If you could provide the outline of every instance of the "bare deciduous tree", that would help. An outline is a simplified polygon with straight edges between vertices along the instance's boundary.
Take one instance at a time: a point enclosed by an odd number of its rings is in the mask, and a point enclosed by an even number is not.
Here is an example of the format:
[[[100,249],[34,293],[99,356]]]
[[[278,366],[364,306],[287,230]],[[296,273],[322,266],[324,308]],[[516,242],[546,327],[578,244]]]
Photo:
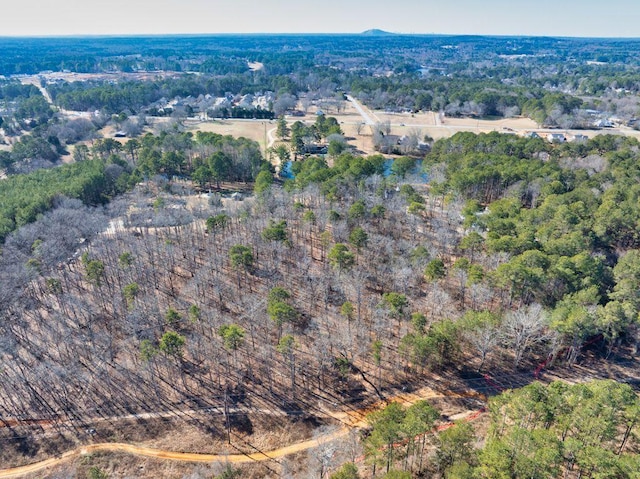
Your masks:
[[[513,351],[514,356],[513,363],[514,370],[519,366],[526,352],[535,345],[547,340],[546,328],[547,322],[546,314],[541,305],[537,304],[532,304],[507,314],[504,321],[501,326],[501,333],[504,344]]]

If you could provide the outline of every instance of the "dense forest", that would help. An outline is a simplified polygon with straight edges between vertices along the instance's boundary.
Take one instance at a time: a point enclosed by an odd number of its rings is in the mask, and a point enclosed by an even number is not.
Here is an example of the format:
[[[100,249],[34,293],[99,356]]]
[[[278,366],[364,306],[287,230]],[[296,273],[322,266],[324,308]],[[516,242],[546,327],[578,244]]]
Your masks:
[[[393,152],[405,155],[366,154],[348,146],[345,130],[352,127],[320,110],[340,111],[349,94],[375,109],[412,115],[421,111],[478,119],[526,116],[545,127],[594,128],[594,120],[612,120],[631,131],[639,111],[640,77],[637,40],[433,36],[299,35],[236,36],[183,37],[2,39],[0,94],[0,243],[0,464],[14,466],[57,455],[81,444],[126,442],[163,445],[162,435],[192,426],[216,452],[251,455],[289,437],[319,442],[286,459],[185,475],[189,477],[450,478],[638,478],[638,377],[640,261],[640,143],[634,137],[601,134],[562,144],[510,131],[487,133],[451,132],[446,139],[417,138],[425,148]],[[185,120],[200,115],[211,118],[274,119],[271,144],[264,124],[264,142],[205,131],[187,131]],[[121,477],[118,466],[96,453],[77,460],[77,477]],[[96,74],[77,81],[51,79],[45,70]],[[16,74],[42,74],[24,85]],[[390,133],[370,124],[370,137]],[[312,120],[296,120],[312,106]],[[321,437],[337,437],[333,445],[322,444]],[[146,118],[163,120],[152,130]]]
[[[535,383],[514,391],[505,392],[489,401],[490,424],[486,444],[481,449],[475,446],[475,432],[468,422],[459,422],[445,429],[434,437],[435,421],[439,413],[426,402],[419,402],[405,409],[396,402],[369,417],[373,432],[366,440],[370,461],[385,471],[384,478],[411,478],[411,469],[421,473],[425,467],[429,473],[455,478],[481,478],[586,477],[636,478],[640,460],[635,452],[629,453],[635,437],[631,432],[638,417],[640,404],[637,395],[629,386],[611,381],[597,381],[584,385],[569,385],[558,381],[545,386]],[[358,478],[357,466],[348,464],[331,477],[335,479]],[[436,452],[428,466],[422,462],[422,453],[426,443],[436,444]]]
[[[410,174],[385,176],[384,156],[359,157],[343,152],[329,165],[324,158],[313,157],[294,163],[295,178],[279,184],[251,141],[212,134],[162,134],[124,144],[100,140],[77,167],[97,174],[88,190],[78,173],[77,194],[61,189],[53,209],[8,236],[2,251],[3,291],[2,349],[5,378],[1,405],[9,417],[36,417],[52,422],[60,435],[85,426],[88,417],[117,417],[122,409],[134,413],[178,410],[183,407],[224,407],[227,399],[239,408],[310,412],[321,403],[356,404],[424,380],[434,373],[482,375],[471,371],[515,371],[514,384],[526,385],[538,363],[547,358],[559,365],[580,362],[586,345],[602,358],[623,357],[637,341],[637,213],[632,206],[637,180],[638,141],[603,135],[583,145],[558,145],[506,135],[459,134],[437,142],[422,164],[430,183]],[[491,463],[492,451],[516,446],[502,433],[487,442],[486,451],[472,451],[472,428],[439,436],[441,458],[413,448],[396,464],[396,451],[379,459],[377,442],[363,443],[374,464],[414,471],[425,470],[447,476],[499,468],[528,471],[525,458],[514,456],[512,465]],[[603,470],[604,465],[572,456],[534,420],[509,433],[517,440],[556,448],[543,466],[549,470]],[[193,203],[186,180],[167,181],[167,175],[192,176],[197,170],[213,183],[256,180],[256,196],[239,202],[215,194]],[[106,170],[113,167],[112,184],[120,178],[151,178],[124,195],[138,180],[124,182],[122,190],[105,187]],[[64,167],[15,178],[24,192],[44,174],[70,172]],[[94,204],[112,196],[109,206],[88,206],[61,197],[66,194]],[[376,440],[379,419],[372,418],[371,442]],[[463,436],[466,449],[446,444]],[[28,436],[35,442],[41,432],[33,425]],[[87,384],[86,377],[102,378]]]
[[[109,70],[131,71],[141,67],[147,70],[174,70],[210,72],[221,75],[244,72],[247,58],[265,63],[275,61],[280,73],[290,73],[300,66],[339,61],[357,66],[365,62],[382,65],[403,65],[410,56],[418,56],[418,64],[454,61],[458,60],[470,64],[487,56],[548,56],[552,62],[564,63],[594,61],[632,66],[637,66],[638,41],[633,39],[612,39],[468,36],[434,35],[392,35],[383,37],[362,35],[308,35],[258,35],[162,36],[59,38],[2,38],[3,55],[0,73],[4,75],[21,74],[33,74],[48,70],[54,71],[97,72]],[[389,52],[398,52],[402,55],[393,59]],[[548,62],[547,58],[538,58],[537,62]]]

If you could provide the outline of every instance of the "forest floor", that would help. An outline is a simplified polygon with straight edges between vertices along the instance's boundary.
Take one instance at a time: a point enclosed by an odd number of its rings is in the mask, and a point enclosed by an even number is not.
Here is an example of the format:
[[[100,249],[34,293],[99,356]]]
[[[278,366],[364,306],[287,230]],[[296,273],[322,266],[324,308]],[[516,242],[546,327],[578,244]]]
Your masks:
[[[110,426],[117,422],[129,423],[128,434],[125,438],[106,428],[93,438],[66,451],[36,462],[0,471],[0,479],[42,476],[43,471],[51,477],[95,465],[108,469],[116,478],[130,473],[134,464],[139,477],[150,477],[159,473],[168,477],[179,477],[197,464],[256,464],[265,462],[264,469],[254,470],[255,477],[263,477],[278,467],[279,460],[286,457],[297,457],[298,462],[304,459],[295,455],[319,448],[330,443],[346,440],[351,431],[367,428],[366,415],[390,402],[409,405],[421,399],[428,400],[442,412],[440,430],[452,421],[477,419],[483,408],[485,396],[472,390],[462,391],[459,384],[448,391],[425,386],[411,392],[400,392],[386,400],[361,409],[348,411],[343,410],[327,411],[323,418],[317,417],[305,419],[277,418],[260,415],[252,417],[249,422],[256,430],[232,432],[232,444],[227,443],[224,436],[207,431],[174,413],[167,417],[124,417],[119,421],[113,417]],[[612,378],[627,382],[636,382],[636,364],[623,357],[602,367],[603,363],[587,351],[583,363],[568,368],[564,367],[544,372],[544,383],[558,379],[568,382],[578,382],[591,379]],[[495,383],[499,387],[521,381],[530,381],[531,374],[495,375]],[[184,414],[192,418],[200,413],[196,411],[188,411]],[[167,469],[167,463],[185,464]],[[478,427],[487,428],[483,420]],[[476,385],[475,390],[488,389]]]
[[[469,401],[466,394],[455,391],[439,392],[427,386],[412,392],[404,392],[369,407],[353,411],[327,411],[326,415],[329,421],[320,429],[326,431],[319,434],[312,434],[313,425],[321,424],[316,421],[307,422],[306,427],[300,428],[300,420],[296,424],[296,428],[286,427],[282,428],[274,427],[273,423],[263,424],[258,438],[252,437],[252,442],[249,448],[244,444],[232,446],[219,439],[215,441],[207,440],[194,429],[179,425],[180,435],[170,428],[164,434],[171,432],[171,436],[142,441],[142,445],[118,442],[100,442],[81,445],[62,453],[37,462],[13,468],[0,470],[0,479],[14,478],[52,470],[73,461],[80,461],[81,465],[87,465],[87,458],[91,459],[97,453],[121,453],[159,460],[193,463],[253,463],[267,461],[276,461],[281,458],[320,447],[331,442],[346,438],[352,430],[367,427],[366,415],[390,402],[398,402],[405,405],[409,405],[423,399],[437,402],[445,421],[440,428],[454,420],[474,419],[478,417],[478,397],[474,397]],[[276,447],[274,439],[282,444],[287,441],[294,441],[288,445]],[[125,417],[124,421],[148,419]],[[206,452],[180,452],[185,449],[204,451]],[[299,434],[290,434],[297,429]],[[473,404],[476,409],[469,409]]]
[[[330,444],[348,440],[351,431],[358,431],[367,428],[366,415],[393,401],[408,405],[420,400],[427,400],[441,411],[440,430],[456,420],[473,420],[479,417],[486,403],[486,394],[493,394],[504,388],[525,384],[534,380],[531,372],[508,374],[493,374],[490,381],[478,377],[450,382],[451,378],[432,377],[429,386],[408,383],[404,391],[397,391],[384,400],[359,409],[346,409],[326,410],[308,418],[281,417],[255,412],[245,418],[247,428],[234,426],[230,443],[226,441],[222,413],[213,419],[208,411],[185,411],[181,413],[129,415],[107,421],[100,419],[94,425],[100,432],[82,444],[78,443],[64,452],[57,452],[36,462],[12,468],[0,470],[0,479],[27,477],[39,472],[38,478],[45,471],[55,475],[97,465],[111,470],[117,477],[131,473],[132,463],[137,465],[139,477],[150,477],[158,473],[167,474],[168,463],[185,463],[182,467],[176,467],[168,477],[178,477],[198,464],[256,464],[265,462],[264,469],[254,470],[255,477],[272,477],[284,457],[296,457],[298,461],[309,459],[295,456]],[[544,382],[558,380],[573,383],[596,379],[611,378],[634,384],[638,383],[637,365],[626,353],[604,364],[596,351],[586,351],[580,363],[573,366],[544,370],[540,379]],[[484,420],[477,427],[485,428]],[[443,389],[446,383],[452,389]]]

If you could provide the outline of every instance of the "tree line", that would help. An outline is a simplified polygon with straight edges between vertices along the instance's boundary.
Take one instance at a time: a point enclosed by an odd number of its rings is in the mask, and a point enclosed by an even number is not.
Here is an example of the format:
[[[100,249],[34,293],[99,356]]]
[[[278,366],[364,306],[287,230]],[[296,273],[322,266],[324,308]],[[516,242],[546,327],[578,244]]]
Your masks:
[[[476,432],[470,423],[459,421],[451,427],[435,428],[440,413],[425,401],[420,401],[406,408],[395,402],[368,417],[371,430],[365,441],[365,453],[376,478],[376,467],[381,467],[386,474],[377,477],[409,478],[429,474],[433,477],[464,479],[529,478],[534,477],[557,478],[604,477],[632,479],[637,476],[639,460],[635,450],[637,438],[634,432],[640,417],[640,405],[636,394],[630,386],[609,379],[573,385],[557,381],[547,385],[533,383],[517,390],[509,390],[489,400],[490,425],[486,441],[478,448]],[[342,467],[332,478],[358,478],[358,468],[352,464]]]

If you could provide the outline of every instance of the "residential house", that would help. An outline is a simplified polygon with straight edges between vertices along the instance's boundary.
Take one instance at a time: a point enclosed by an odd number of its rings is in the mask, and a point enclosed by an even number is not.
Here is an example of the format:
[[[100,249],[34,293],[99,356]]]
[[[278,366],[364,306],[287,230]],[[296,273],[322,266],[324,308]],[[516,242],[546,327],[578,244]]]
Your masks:
[[[579,143],[584,143],[588,141],[588,136],[581,134],[576,134],[572,136],[569,141]]]
[[[566,139],[564,135],[560,133],[549,133],[547,136],[547,140],[551,143],[563,143],[567,140]]]

